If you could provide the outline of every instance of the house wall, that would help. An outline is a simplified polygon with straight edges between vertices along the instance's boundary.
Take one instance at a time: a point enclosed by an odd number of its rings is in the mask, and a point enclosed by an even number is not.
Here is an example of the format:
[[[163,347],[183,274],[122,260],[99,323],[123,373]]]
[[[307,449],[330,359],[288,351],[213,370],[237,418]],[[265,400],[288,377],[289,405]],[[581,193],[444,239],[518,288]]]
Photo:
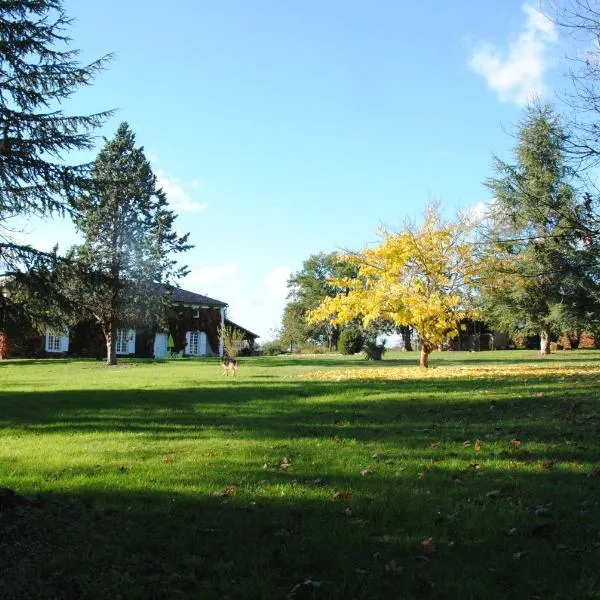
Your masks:
[[[204,331],[207,336],[207,352],[214,355],[218,354],[219,350],[219,342],[218,329],[221,323],[221,316],[220,309],[211,307],[207,308],[200,308],[198,317],[194,317],[194,308],[190,306],[175,305],[170,313],[168,320],[169,331],[173,337],[176,352],[183,350],[186,352],[185,346],[186,342],[185,336],[187,331]]]
[[[218,354],[219,348],[218,328],[221,322],[220,308],[200,308],[198,317],[194,317],[193,307],[175,305],[170,312],[168,319],[169,330],[174,339],[176,351],[185,350],[185,336],[187,331],[205,331],[207,339],[207,352],[214,355]],[[88,320],[79,323],[69,329],[69,346],[68,355],[80,357],[101,359],[106,357],[105,338],[99,325],[93,321]],[[37,357],[60,358],[65,354],[45,352],[46,336],[22,325],[7,330],[11,347],[9,357]],[[152,357],[154,352],[154,339],[156,330],[152,328],[136,328],[135,357]]]

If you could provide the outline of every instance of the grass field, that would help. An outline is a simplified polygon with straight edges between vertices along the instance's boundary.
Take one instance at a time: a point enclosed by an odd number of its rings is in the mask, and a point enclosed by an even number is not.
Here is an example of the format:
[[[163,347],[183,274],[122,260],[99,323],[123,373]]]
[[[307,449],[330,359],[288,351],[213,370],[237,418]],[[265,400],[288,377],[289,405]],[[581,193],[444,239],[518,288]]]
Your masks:
[[[216,360],[124,361],[112,369],[94,361],[16,360],[0,361],[0,486],[16,490],[19,501],[0,506],[0,599],[308,598],[600,599],[600,351],[562,352],[543,359],[528,351],[434,354],[430,371],[418,370],[416,354],[390,354],[381,364],[336,356],[243,358],[237,379],[222,377]]]

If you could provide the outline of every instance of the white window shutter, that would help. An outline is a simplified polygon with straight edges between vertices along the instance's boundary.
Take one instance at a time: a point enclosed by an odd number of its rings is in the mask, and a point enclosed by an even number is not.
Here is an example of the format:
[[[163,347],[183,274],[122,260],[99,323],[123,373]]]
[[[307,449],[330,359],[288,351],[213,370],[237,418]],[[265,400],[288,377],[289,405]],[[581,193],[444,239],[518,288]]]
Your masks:
[[[207,337],[205,332],[199,332],[199,354],[204,357],[207,353]]]
[[[66,334],[60,337],[60,346],[61,352],[68,352],[69,346],[69,338],[68,334]]]
[[[48,352],[50,351],[49,342],[50,337],[51,333],[49,330],[47,330],[45,338],[45,351]]]
[[[187,354],[189,354],[190,350],[191,332],[187,331],[189,332],[186,332],[186,347],[184,351]]]
[[[127,353],[130,354],[135,354],[135,344],[136,332],[134,329],[130,329],[127,333],[128,333],[127,344]]]

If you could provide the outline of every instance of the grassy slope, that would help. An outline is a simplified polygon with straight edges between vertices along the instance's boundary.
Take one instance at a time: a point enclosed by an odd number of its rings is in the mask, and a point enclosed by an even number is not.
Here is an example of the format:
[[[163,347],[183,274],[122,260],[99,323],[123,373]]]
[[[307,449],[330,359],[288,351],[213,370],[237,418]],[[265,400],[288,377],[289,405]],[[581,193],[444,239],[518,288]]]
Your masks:
[[[337,357],[243,359],[238,380],[222,378],[216,361],[126,362],[109,370],[97,361],[6,361],[0,364],[0,484],[34,500],[33,505],[0,511],[0,598],[360,598],[600,598],[600,499],[599,352],[560,353],[546,360],[525,352],[433,355],[433,377],[415,377],[415,355],[394,355],[382,365],[397,367],[407,378],[347,379],[342,374],[364,369],[375,375],[381,365]],[[465,365],[473,368],[472,374],[455,371]],[[526,363],[540,369],[517,370]]]

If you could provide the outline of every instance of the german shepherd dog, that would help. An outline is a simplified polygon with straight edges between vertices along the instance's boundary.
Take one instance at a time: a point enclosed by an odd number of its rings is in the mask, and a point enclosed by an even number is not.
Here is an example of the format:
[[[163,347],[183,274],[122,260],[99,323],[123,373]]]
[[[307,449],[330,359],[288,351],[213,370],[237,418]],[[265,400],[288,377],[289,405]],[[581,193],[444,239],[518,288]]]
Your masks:
[[[223,370],[222,375],[229,376],[230,374],[235,377],[238,366],[237,360],[231,358],[225,357],[221,357],[220,364]]]

